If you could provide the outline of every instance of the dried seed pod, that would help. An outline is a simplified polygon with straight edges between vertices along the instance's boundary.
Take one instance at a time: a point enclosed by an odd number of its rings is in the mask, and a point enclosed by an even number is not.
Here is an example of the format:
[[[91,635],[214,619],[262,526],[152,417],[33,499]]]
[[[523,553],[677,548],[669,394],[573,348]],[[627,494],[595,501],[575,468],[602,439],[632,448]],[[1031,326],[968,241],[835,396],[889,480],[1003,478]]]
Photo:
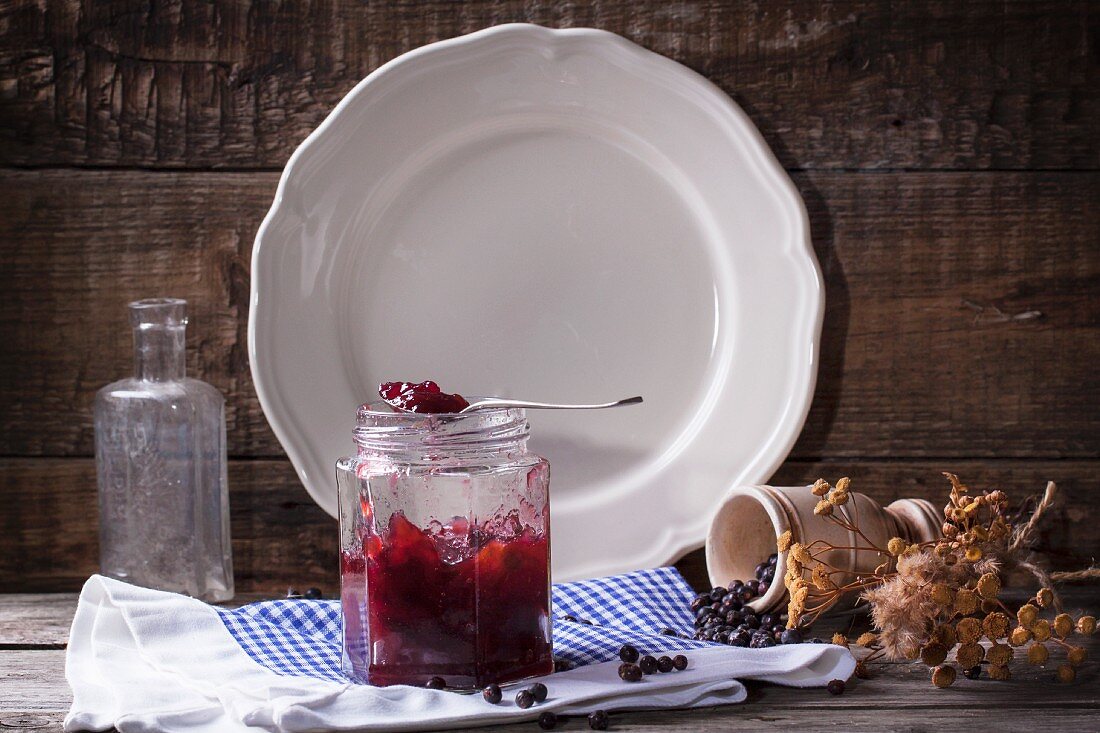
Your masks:
[[[1074,681],[1076,676],[1076,672],[1073,667],[1067,664],[1064,664],[1059,666],[1056,672],[1056,681],[1064,683],[1069,683]]]
[[[989,666],[988,673],[990,679],[1001,681],[1005,681],[1011,678],[1011,674],[1008,666],[992,664]]]
[[[975,643],[980,639],[982,632],[981,624],[976,618],[964,618],[957,623],[955,628],[956,636],[959,642],[966,644]],[[962,665],[966,667],[973,665]]]
[[[904,540],[899,537],[895,537],[890,539],[887,545],[887,551],[895,557],[900,555],[909,546]]]
[[[1051,624],[1045,619],[1038,619],[1030,628],[1031,631],[1035,640],[1039,642],[1044,642],[1051,638]]]
[[[986,616],[982,623],[983,630],[985,634],[992,642],[1006,637],[1010,627],[1010,621],[1007,615],[1002,612],[994,612]]]
[[[934,629],[931,636],[939,643],[950,649],[954,647],[958,641],[956,636],[955,629],[948,624],[941,624]]]
[[[837,482],[835,486],[836,491],[843,492],[847,492],[850,484],[850,477],[841,477]]]
[[[1013,650],[1010,646],[998,643],[994,643],[986,652],[986,658],[991,664],[996,665],[1007,666],[1011,661],[1014,655]]]
[[[1072,618],[1067,613],[1061,613],[1056,616],[1052,625],[1053,632],[1062,639],[1072,633],[1074,626]]]
[[[835,506],[841,506],[847,504],[850,498],[849,492],[844,491],[835,490],[828,496],[828,501]]]
[[[1047,608],[1051,606],[1053,602],[1053,591],[1048,588],[1042,588],[1037,593],[1035,599],[1037,605],[1042,608]]]
[[[833,504],[826,500],[819,501],[814,510],[814,514],[820,516],[830,516],[833,512]]]
[[[974,643],[964,643],[959,646],[956,651],[956,661],[963,669],[968,669],[981,663],[984,656],[984,649],[980,644]]]
[[[976,589],[978,593],[983,599],[992,600],[997,597],[1001,589],[1001,582],[998,576],[993,573],[985,573],[978,578]]]
[[[856,642],[857,646],[869,647],[875,644],[878,639],[877,634],[870,632],[865,632],[859,636]]]
[[[1030,604],[1024,604],[1017,612],[1017,618],[1019,625],[1029,629],[1035,623],[1038,618],[1039,609],[1035,606]]]
[[[1018,626],[1009,634],[1009,642],[1012,646],[1017,647],[1021,646],[1032,639],[1032,634],[1028,629],[1022,626]]]
[[[1078,633],[1085,635],[1090,635],[1094,633],[1097,625],[1095,617],[1088,615],[1083,615],[1078,620],[1076,626]]]
[[[958,613],[965,616],[975,612],[978,608],[978,597],[971,589],[961,588],[955,593],[954,610]]]
[[[950,686],[956,681],[956,671],[954,667],[950,665],[942,665],[936,667],[932,674],[932,681],[935,686],[941,688],[945,688]]]
[[[777,539],[777,548],[779,552],[784,552],[788,550],[792,542],[792,534],[790,530],[785,530]]]
[[[1085,648],[1076,646],[1071,646],[1067,652],[1067,660],[1069,664],[1075,667],[1079,666],[1085,662],[1087,658],[1087,651]]]
[[[811,486],[811,493],[816,496],[822,497],[829,492],[831,488],[828,482],[820,478]]]
[[[920,657],[922,662],[930,667],[936,667],[946,660],[948,649],[942,645],[935,643],[930,643],[923,646],[920,651]]]
[[[944,537],[949,538],[955,537],[958,533],[958,527],[954,524],[950,522],[944,522],[942,526],[941,531]]]
[[[936,604],[942,607],[950,606],[954,601],[954,595],[950,587],[945,583],[933,583],[931,594],[931,598]]]
[[[1027,659],[1030,664],[1038,666],[1045,664],[1049,658],[1049,651],[1045,645],[1041,643],[1034,643],[1028,648]]]

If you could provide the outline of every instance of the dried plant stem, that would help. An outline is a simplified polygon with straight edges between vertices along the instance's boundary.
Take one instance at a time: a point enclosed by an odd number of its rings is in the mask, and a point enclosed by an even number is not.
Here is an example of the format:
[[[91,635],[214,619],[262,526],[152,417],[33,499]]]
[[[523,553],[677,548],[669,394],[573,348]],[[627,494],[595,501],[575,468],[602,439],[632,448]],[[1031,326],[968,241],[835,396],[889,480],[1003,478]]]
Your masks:
[[[1054,481],[1049,481],[1045,489],[1042,498],[1026,524],[1014,531],[1009,547],[1010,551],[1029,547],[1034,543],[1038,524],[1047,510],[1053,506],[1057,492],[1057,487]]]

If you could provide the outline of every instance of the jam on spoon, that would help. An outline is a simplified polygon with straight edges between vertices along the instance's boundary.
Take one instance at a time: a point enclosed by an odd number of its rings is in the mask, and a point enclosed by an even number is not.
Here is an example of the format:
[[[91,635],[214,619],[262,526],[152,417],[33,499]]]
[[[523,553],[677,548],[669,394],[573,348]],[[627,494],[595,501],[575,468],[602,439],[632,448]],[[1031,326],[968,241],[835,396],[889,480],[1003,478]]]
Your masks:
[[[425,413],[436,414],[457,413],[469,406],[469,402],[460,395],[444,393],[434,381],[427,380],[420,383],[400,382],[384,382],[379,385],[379,395],[388,404],[396,410],[402,412]]]

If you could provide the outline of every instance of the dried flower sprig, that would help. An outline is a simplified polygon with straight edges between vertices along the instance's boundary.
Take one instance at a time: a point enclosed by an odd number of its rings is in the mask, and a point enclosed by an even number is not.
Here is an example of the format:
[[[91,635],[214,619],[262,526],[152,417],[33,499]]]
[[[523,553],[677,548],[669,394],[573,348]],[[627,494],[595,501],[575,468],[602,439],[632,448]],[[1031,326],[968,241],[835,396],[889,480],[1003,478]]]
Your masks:
[[[953,474],[944,473],[951,485],[939,539],[917,544],[896,536],[881,548],[858,527],[858,516],[834,510],[849,503],[849,478],[839,479],[834,487],[821,478],[809,488],[819,500],[813,512],[826,521],[832,521],[859,539],[854,546],[837,546],[819,539],[804,545],[788,531],[778,538],[778,551],[787,553],[785,583],[789,596],[788,627],[807,626],[849,593],[858,592],[869,604],[875,632],[861,635],[855,644],[872,650],[859,664],[864,675],[868,664],[878,658],[919,659],[933,670],[932,681],[937,687],[949,687],[956,679],[956,668],[946,662],[953,651],[956,663],[969,677],[976,676],[984,660],[991,679],[1009,680],[1016,648],[1026,648],[1027,662],[1041,666],[1049,661],[1051,646],[1063,649],[1066,659],[1055,678],[1071,682],[1087,655],[1085,649],[1067,641],[1072,634],[1090,635],[1096,631],[1096,618],[1086,615],[1076,619],[1063,612],[1049,575],[1029,557],[1038,518],[1052,505],[1056,488],[1051,482],[1030,519],[1016,531],[1008,517],[1008,497],[1000,490],[974,493]],[[1007,570],[1021,568],[1040,578],[1041,586],[1033,598],[1013,613],[999,598]],[[877,553],[878,561],[872,574],[852,577],[829,562],[830,554],[836,550]],[[849,646],[848,638],[836,633],[832,643]],[[1053,619],[1041,618],[1046,609],[1060,611]],[[979,642],[984,638],[992,644],[988,649]]]

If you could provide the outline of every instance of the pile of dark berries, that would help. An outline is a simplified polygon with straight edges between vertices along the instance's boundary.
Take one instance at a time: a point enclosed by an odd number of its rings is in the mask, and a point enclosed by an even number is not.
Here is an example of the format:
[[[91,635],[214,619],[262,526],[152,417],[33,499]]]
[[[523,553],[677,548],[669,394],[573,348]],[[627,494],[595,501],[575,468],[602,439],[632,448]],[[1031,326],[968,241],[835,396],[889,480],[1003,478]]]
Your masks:
[[[695,615],[693,639],[720,643],[739,647],[766,648],[781,644],[801,643],[803,639],[800,629],[787,629],[780,615],[770,613],[758,614],[746,604],[767,592],[775,578],[778,555],[772,554],[755,568],[756,578],[748,581],[734,580],[726,587],[718,586],[696,596],[691,603],[691,610]]]
[[[643,656],[633,644],[625,644],[620,648],[619,656],[623,663],[619,666],[618,673],[621,679],[628,682],[639,682],[644,675],[658,672],[667,673],[675,670],[682,671],[688,667],[688,658],[682,654],[676,655],[675,657],[663,656],[656,658],[649,654]]]

